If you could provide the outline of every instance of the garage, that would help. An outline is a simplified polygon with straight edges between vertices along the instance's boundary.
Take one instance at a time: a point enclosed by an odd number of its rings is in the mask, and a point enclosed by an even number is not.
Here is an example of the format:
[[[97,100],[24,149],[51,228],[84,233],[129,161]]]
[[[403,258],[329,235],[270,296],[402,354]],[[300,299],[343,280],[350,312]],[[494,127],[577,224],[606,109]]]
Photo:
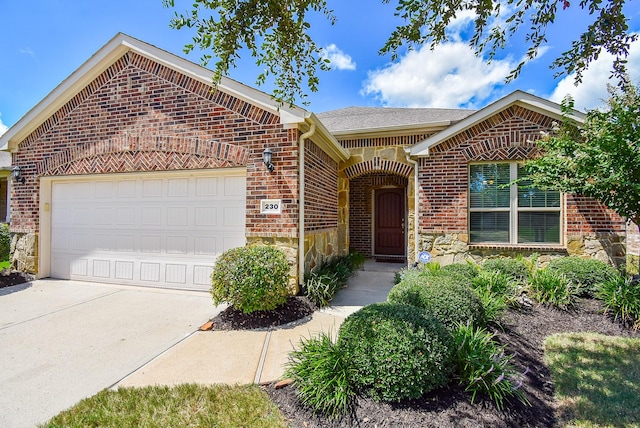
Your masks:
[[[42,204],[45,214],[50,213],[50,276],[54,278],[171,288],[208,290],[210,286],[210,275],[216,259],[225,250],[245,244],[246,169],[233,169],[148,173],[95,175],[88,178],[69,178],[50,181],[50,204]]]

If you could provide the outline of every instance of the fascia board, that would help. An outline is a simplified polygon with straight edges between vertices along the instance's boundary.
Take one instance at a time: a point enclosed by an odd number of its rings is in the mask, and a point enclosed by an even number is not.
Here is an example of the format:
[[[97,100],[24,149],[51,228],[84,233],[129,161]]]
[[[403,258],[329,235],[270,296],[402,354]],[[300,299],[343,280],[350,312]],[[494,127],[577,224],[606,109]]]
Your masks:
[[[334,136],[344,139],[351,137],[357,138],[387,136],[398,136],[411,134],[424,133],[439,131],[451,125],[452,121],[441,121],[422,124],[403,125],[383,127],[354,129],[333,132]]]
[[[458,134],[467,130],[494,115],[514,105],[518,105],[541,114],[546,115],[561,121],[562,119],[562,111],[560,105],[545,99],[518,90],[480,110],[466,118],[439,133],[432,136],[413,146],[410,153],[411,156],[420,157],[428,156],[430,148]],[[574,110],[568,117],[578,123],[583,123],[586,116],[584,113]]]

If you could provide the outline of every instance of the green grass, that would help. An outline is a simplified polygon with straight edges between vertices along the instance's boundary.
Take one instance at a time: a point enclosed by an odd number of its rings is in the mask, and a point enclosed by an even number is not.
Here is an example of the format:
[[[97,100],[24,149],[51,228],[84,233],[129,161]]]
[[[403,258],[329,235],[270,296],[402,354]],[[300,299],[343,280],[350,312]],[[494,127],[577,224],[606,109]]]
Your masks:
[[[10,261],[8,260],[6,261],[0,262],[0,270],[5,269],[10,267]]]
[[[555,386],[555,392],[559,407],[559,421],[561,426],[580,427],[640,427],[640,339],[612,337],[591,333],[564,333],[549,336],[545,342],[545,362],[550,368]]]
[[[121,388],[116,391],[105,390],[92,397],[83,400],[70,409],[59,414],[42,427],[106,427],[248,427],[288,427],[286,420],[275,404],[271,402],[266,394],[257,385],[243,386],[233,386],[219,385],[208,387],[189,384],[169,387]]]

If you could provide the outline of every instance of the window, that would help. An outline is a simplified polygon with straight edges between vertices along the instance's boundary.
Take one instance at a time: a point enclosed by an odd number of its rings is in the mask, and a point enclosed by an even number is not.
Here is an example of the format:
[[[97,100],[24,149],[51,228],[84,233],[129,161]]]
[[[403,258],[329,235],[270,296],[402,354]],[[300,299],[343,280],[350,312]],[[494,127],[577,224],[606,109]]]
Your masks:
[[[515,162],[493,163],[473,164],[469,165],[469,226],[471,243],[488,243],[529,244],[533,243],[560,244],[560,218],[561,202],[560,193],[556,191],[546,191],[533,187],[526,181],[526,171]],[[519,178],[525,180],[517,184],[510,184]]]

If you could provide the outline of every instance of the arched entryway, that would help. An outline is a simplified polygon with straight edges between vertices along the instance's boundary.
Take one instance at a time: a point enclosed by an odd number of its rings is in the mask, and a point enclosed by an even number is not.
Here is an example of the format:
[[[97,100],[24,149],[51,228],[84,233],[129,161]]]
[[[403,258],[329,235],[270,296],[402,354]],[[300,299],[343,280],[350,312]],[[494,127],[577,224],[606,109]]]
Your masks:
[[[370,258],[374,258],[378,260],[406,262],[408,242],[408,223],[407,196],[408,178],[400,175],[378,172],[361,175],[350,180],[349,190],[349,225],[350,247]]]

